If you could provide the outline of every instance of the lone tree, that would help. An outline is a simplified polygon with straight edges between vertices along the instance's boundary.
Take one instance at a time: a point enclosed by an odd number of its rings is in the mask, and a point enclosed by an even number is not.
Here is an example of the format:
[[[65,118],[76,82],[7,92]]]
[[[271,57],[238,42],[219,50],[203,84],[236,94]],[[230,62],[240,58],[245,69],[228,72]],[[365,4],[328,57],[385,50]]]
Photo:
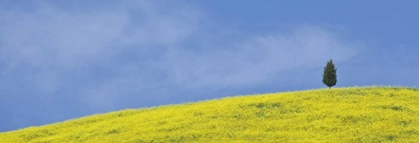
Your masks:
[[[325,68],[324,66],[323,80],[322,80],[324,84],[328,86],[330,88],[335,85],[336,85],[337,81],[336,70],[337,70],[334,65],[332,61],[332,59],[330,59],[327,63]]]

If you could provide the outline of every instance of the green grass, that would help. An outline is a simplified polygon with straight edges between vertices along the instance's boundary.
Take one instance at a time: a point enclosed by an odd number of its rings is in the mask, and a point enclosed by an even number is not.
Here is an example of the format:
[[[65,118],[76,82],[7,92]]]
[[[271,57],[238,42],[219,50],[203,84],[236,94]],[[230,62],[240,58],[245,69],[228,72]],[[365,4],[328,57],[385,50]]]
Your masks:
[[[0,133],[0,142],[123,142],[133,142],[137,143],[148,142],[402,142],[406,143],[413,142],[418,142],[418,119],[419,115],[418,108],[419,90],[414,88],[394,87],[353,87],[349,88],[318,89],[312,90],[231,97],[192,103],[162,106],[150,108],[124,110],[105,114],[100,114],[48,125],[37,127],[31,127],[14,131]]]

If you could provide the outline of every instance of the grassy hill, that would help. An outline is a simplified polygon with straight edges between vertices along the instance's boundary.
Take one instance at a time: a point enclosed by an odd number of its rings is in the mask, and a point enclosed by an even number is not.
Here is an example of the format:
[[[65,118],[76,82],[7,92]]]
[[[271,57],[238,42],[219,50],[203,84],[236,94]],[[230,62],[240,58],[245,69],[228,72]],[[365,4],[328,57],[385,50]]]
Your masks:
[[[321,89],[302,91],[231,97],[192,103],[164,106],[149,108],[124,110],[105,114],[100,114],[38,127],[31,127],[15,131],[0,133],[0,142],[135,142],[139,143],[144,142],[406,142],[418,142],[419,120],[419,89],[398,87],[353,87],[346,88]]]

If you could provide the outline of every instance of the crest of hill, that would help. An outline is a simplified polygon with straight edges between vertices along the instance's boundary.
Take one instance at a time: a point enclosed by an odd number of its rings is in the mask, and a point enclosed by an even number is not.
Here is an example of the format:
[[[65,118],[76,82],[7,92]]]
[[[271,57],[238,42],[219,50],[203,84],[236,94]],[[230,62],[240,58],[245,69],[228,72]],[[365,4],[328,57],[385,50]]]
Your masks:
[[[301,91],[229,97],[206,101],[138,109],[131,109],[103,114],[99,114],[38,127],[31,127],[14,131],[0,133],[0,142],[288,142],[292,141],[311,142],[415,142],[419,141],[418,132],[418,106],[419,93],[417,88],[395,87],[351,87],[346,88],[320,89]]]

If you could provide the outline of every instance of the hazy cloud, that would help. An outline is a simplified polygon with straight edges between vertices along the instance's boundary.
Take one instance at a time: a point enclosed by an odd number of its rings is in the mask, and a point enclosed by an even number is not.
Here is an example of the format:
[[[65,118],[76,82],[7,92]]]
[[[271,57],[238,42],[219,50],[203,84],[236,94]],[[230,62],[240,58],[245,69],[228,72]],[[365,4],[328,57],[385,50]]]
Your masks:
[[[149,96],[164,96],[177,91],[208,87],[217,88],[229,86],[254,85],[270,82],[271,79],[278,77],[280,72],[296,68],[311,68],[331,58],[338,62],[348,59],[357,52],[354,44],[327,29],[315,26],[300,26],[285,32],[272,32],[263,36],[245,35],[242,40],[233,40],[236,34],[227,34],[217,26],[205,24],[210,18],[205,16],[203,12],[189,5],[170,5],[151,2],[134,2],[119,5],[114,9],[103,11],[92,11],[73,13],[67,12],[49,4],[40,5],[33,13],[13,11],[3,12],[1,15],[4,19],[0,26],[1,47],[0,52],[0,58],[7,66],[2,70],[3,76],[15,71],[21,66],[30,67],[26,69],[31,71],[26,78],[44,92],[54,94],[55,91],[78,84],[84,85],[73,90],[80,91],[80,99],[93,108],[113,108],[128,95]],[[63,78],[72,78],[70,73],[84,73],[82,78],[87,78],[88,83],[83,80],[63,80]],[[93,75],[102,73],[110,73],[99,80],[94,80]],[[194,47],[189,47],[192,42],[199,50],[194,50]],[[91,72],[96,67],[102,67],[103,71],[96,69]],[[157,89],[168,93],[157,92]],[[222,36],[217,38],[204,38]]]
[[[6,20],[0,25],[1,31],[1,41],[0,58],[8,62],[7,69],[3,71],[3,75],[10,73],[16,68],[20,66],[25,66],[30,67],[29,70],[34,70],[33,74],[30,78],[42,90],[48,92],[54,92],[57,85],[61,84],[59,76],[63,76],[62,72],[68,70],[76,70],[93,63],[99,62],[112,56],[117,50],[114,45],[122,35],[121,35],[127,22],[127,17],[119,12],[99,13],[70,13],[57,9],[50,5],[44,4],[32,13],[19,12],[15,11],[7,13],[2,13],[2,17]]]
[[[356,54],[358,45],[343,41],[335,35],[327,30],[316,26],[303,26],[295,29],[291,29],[286,33],[278,33],[262,36],[251,36],[240,43],[234,43],[228,44],[232,47],[228,47],[221,43],[216,47],[205,47],[211,49],[204,52],[191,52],[186,50],[174,49],[168,53],[167,61],[168,69],[176,81],[191,87],[214,85],[219,86],[230,86],[248,84],[258,84],[262,82],[266,82],[275,77],[277,73],[294,68],[311,68],[324,62],[331,58],[338,62],[345,60]]]

